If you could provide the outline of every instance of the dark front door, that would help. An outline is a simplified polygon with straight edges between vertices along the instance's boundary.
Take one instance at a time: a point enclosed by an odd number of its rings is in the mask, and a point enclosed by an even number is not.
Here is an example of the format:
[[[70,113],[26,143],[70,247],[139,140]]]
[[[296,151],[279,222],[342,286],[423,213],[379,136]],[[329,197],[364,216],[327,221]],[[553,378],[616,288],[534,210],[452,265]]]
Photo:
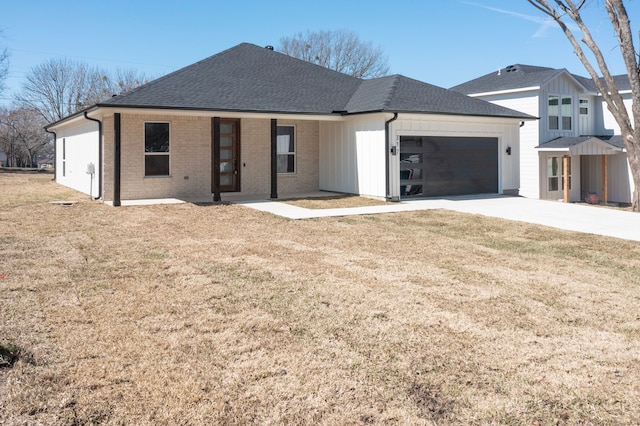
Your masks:
[[[494,138],[456,137],[400,136],[400,186],[401,197],[421,197],[455,195],[489,193],[498,193],[498,140]]]
[[[235,192],[240,191],[240,171],[239,167],[240,145],[240,121],[237,119],[220,119],[220,192]]]

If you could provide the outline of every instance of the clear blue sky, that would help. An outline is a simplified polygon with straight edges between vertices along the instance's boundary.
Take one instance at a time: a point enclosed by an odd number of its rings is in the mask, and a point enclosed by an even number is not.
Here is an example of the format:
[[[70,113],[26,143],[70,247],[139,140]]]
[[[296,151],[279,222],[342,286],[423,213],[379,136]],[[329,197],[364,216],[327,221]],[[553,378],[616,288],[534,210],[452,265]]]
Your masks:
[[[311,0],[238,0],[228,1],[162,0],[54,1],[6,0],[0,8],[1,46],[6,44],[11,54],[8,88],[0,98],[0,103],[7,105],[31,68],[54,58],[65,57],[109,70],[133,68],[156,78],[243,42],[277,46],[281,38],[305,31],[347,29],[356,33],[361,39],[378,45],[385,51],[392,72],[444,87],[450,87],[514,63],[564,68],[581,75],[588,75],[575,56],[570,45],[558,28],[544,19],[544,15],[524,0]],[[601,0],[593,0],[587,16],[611,63],[613,73],[625,73]],[[639,28],[633,18],[640,17],[640,1],[626,1],[636,32]]]

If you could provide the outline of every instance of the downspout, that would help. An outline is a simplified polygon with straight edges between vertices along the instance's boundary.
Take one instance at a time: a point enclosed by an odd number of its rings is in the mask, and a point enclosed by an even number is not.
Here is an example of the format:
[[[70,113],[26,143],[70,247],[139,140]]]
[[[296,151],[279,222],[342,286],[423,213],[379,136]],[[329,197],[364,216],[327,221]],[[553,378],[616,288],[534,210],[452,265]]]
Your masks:
[[[93,121],[98,123],[98,129],[99,133],[98,138],[99,138],[98,143],[99,143],[98,148],[99,159],[98,160],[99,173],[98,174],[98,193],[95,199],[100,199],[102,196],[103,163],[102,156],[103,155],[102,150],[102,121],[89,117],[85,110],[84,117],[88,120]]]
[[[44,130],[48,133],[53,135],[54,137],[54,174],[53,181],[56,181],[57,175],[57,166],[56,168],[57,160],[57,135],[54,131],[50,131],[45,128]]]
[[[391,152],[390,129],[390,123],[394,121],[398,118],[398,113],[394,111],[394,115],[390,120],[385,121],[385,165],[386,187],[386,197],[387,201],[398,201],[400,200],[391,200],[390,189],[390,156]],[[395,150],[393,154],[395,155]]]

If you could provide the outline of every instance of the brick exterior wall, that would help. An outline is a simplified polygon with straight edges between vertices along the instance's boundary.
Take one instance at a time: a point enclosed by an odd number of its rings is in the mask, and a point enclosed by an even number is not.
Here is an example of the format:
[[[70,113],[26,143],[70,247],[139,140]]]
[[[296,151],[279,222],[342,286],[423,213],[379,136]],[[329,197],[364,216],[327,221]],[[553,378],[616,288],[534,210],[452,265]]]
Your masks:
[[[295,173],[291,174],[278,174],[278,191],[279,195],[301,193],[319,190],[319,123],[316,121],[290,120],[278,120],[278,125],[291,125],[295,126],[295,140],[296,160]]]
[[[177,198],[182,199],[211,199],[211,117],[160,115],[121,114],[121,199]],[[271,188],[270,175],[270,119],[240,118],[240,159],[238,163],[241,183],[241,194],[268,196]],[[296,129],[296,173],[290,175],[278,174],[278,195],[317,191],[319,187],[319,125],[318,121],[292,120],[279,120],[278,125],[294,125]],[[144,122],[168,122],[170,127],[170,177],[144,177]],[[105,162],[103,196],[105,201],[113,201],[114,163],[114,116],[103,117],[104,157]]]
[[[103,117],[103,138],[102,142],[103,148],[103,192],[102,197],[104,201],[113,201],[114,179],[114,115]]]

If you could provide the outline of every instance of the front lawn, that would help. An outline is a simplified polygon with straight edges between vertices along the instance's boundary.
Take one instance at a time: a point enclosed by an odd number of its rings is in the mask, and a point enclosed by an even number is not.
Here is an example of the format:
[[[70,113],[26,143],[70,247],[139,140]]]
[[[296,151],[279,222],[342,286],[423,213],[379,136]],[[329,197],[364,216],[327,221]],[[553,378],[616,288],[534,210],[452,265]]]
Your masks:
[[[598,424],[640,424],[640,243],[575,233],[442,210],[292,221],[236,205],[167,205],[112,208],[53,183],[50,175],[0,173],[0,346],[0,379],[0,424],[328,424]],[[55,199],[79,201],[71,207],[49,203]]]

